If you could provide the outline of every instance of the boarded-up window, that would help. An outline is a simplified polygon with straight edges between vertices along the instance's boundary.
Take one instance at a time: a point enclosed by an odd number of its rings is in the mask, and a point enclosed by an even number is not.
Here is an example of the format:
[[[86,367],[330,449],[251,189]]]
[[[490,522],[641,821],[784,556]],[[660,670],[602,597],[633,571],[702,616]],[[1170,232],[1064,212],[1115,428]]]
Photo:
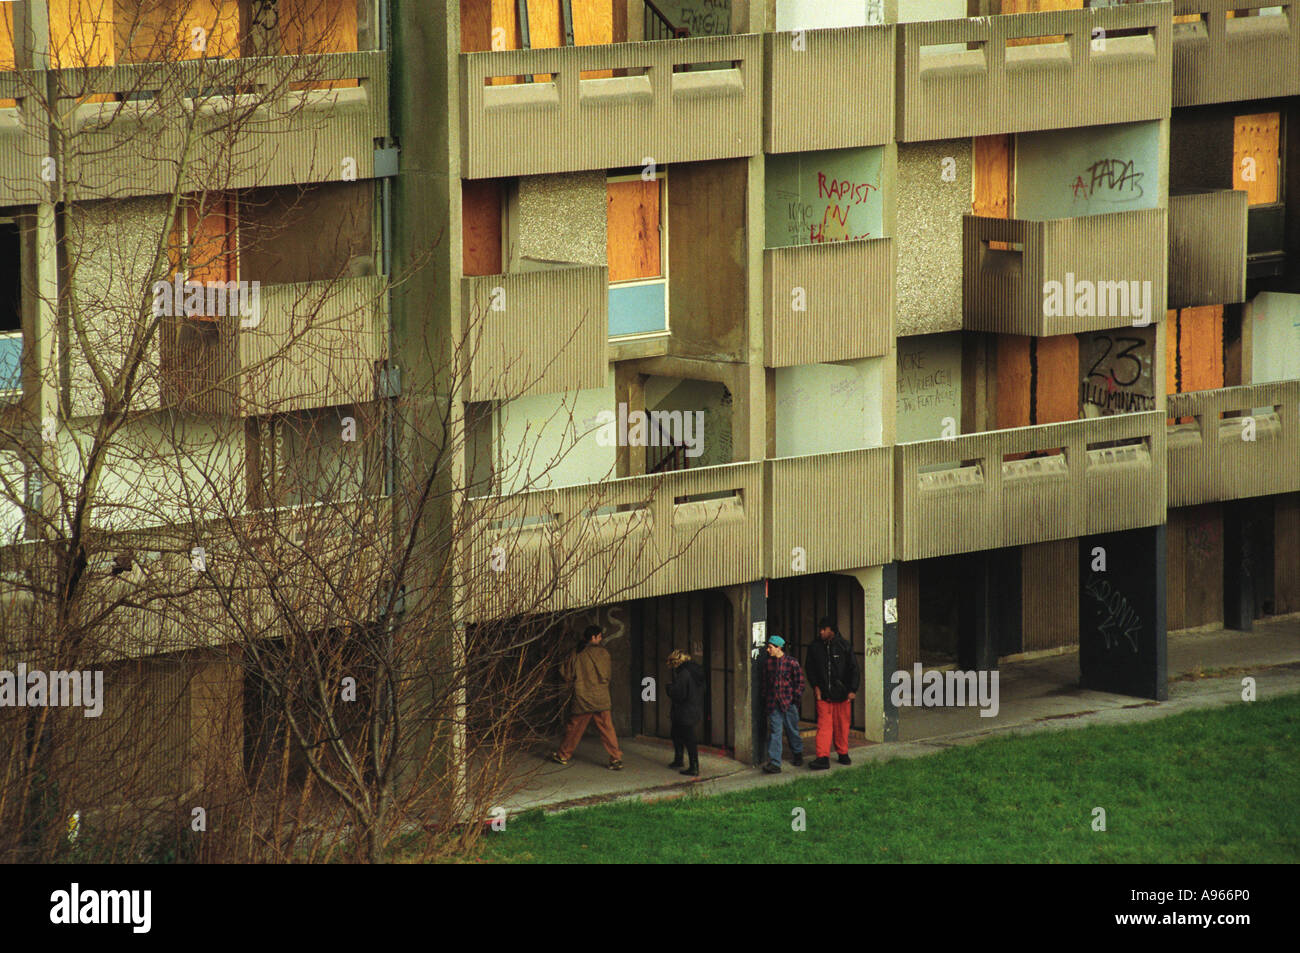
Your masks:
[[[187,231],[189,242],[189,280],[199,282],[236,280],[238,276],[236,232],[237,228],[236,202],[232,197],[224,195],[206,195],[198,202],[187,207]]]
[[[1280,114],[1274,112],[1239,116],[1234,119],[1234,154],[1233,189],[1247,191],[1249,205],[1266,205],[1278,202]]]
[[[60,0],[89,9],[82,15],[105,23],[118,58],[122,62],[148,62],[237,57],[239,53],[239,6],[236,0]]]
[[[502,193],[500,181],[493,179],[464,181],[462,192],[462,234],[463,274],[467,276],[502,274],[502,233],[501,229]]]
[[[282,51],[287,54],[308,56],[331,53],[354,52],[358,50],[357,6],[355,0],[280,0],[279,15],[279,27]],[[326,88],[355,87],[359,82],[355,79],[314,81],[293,84],[292,88]],[[310,62],[303,62],[302,69],[308,74],[319,68]]]
[[[659,179],[648,181],[635,179],[626,181],[612,181],[608,183],[608,215],[607,222],[609,278],[610,282],[640,280],[662,276],[661,236],[661,188]]]

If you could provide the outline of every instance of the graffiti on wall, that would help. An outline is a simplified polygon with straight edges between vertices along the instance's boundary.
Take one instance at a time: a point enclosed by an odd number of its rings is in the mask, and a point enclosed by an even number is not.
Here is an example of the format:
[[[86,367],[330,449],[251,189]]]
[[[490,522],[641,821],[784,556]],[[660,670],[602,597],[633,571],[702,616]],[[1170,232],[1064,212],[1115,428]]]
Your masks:
[[[881,151],[877,148],[769,157],[767,172],[767,246],[778,247],[855,240],[880,236],[883,205],[880,192]]]
[[[1080,362],[1082,375],[1080,395],[1081,410],[1084,416],[1101,416],[1155,410],[1156,406],[1153,378],[1153,358],[1155,342],[1155,328],[1135,328],[1131,327],[1080,335]]]

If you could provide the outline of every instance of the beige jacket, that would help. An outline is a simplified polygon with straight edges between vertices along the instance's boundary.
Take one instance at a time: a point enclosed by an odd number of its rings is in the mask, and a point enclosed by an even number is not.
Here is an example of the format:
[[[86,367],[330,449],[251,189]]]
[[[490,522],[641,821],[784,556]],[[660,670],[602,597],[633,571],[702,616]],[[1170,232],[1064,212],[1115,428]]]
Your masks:
[[[612,706],[609,686],[612,672],[612,660],[609,652],[602,646],[589,645],[582,650],[575,653],[562,664],[562,675],[573,688],[572,715],[608,711]]]

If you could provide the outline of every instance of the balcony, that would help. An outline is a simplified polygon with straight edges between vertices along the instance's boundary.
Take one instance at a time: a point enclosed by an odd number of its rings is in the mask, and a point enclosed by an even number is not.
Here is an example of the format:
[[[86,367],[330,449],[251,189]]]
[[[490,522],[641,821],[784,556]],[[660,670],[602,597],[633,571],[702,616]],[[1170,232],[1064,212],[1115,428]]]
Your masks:
[[[642,166],[650,156],[656,164],[749,156],[761,152],[762,82],[762,36],[751,34],[658,41],[460,54],[460,74],[463,97],[461,118],[462,176],[470,179]],[[582,78],[589,71],[613,71],[612,77]],[[518,82],[519,77],[545,78],[542,82]],[[696,68],[720,63],[729,68]],[[491,82],[506,77],[504,85]]]
[[[1170,105],[1171,4],[1143,3],[1131,5],[900,24],[899,60],[900,108],[898,140],[909,142],[1149,120],[1167,117]],[[1026,38],[1052,38],[1055,42],[1020,45],[1009,42]],[[1092,40],[1095,30],[1104,30],[1107,36]]]
[[[764,126],[764,151],[771,153],[800,152],[882,145],[894,139],[895,68],[894,25],[855,27],[768,34],[764,38],[766,56]]]
[[[1152,412],[1106,417],[968,435],[950,439],[898,444],[895,468],[896,557],[911,560],[1146,527],[1162,523],[1165,518],[1165,431],[1163,413]],[[1021,458],[1032,453],[1049,455]]]
[[[1160,208],[1059,219],[1035,221],[963,215],[963,325],[966,330],[1038,336],[1048,336],[1159,322],[1165,315],[1166,210]],[[1060,283],[1049,290],[1048,282]],[[993,247],[998,242],[1010,247]]]
[[[894,450],[889,446],[836,453],[783,458],[765,461],[766,474],[767,544],[765,577],[776,578],[878,565],[892,561],[892,495]],[[802,557],[802,568],[796,568],[795,558]]]
[[[175,318],[177,330],[164,345],[163,356],[167,401],[193,411],[246,417],[371,401],[376,396],[376,364],[387,358],[388,316],[386,281],[381,275],[260,287],[260,307],[257,317],[223,317],[218,320]]]
[[[1243,302],[1245,298],[1247,239],[1247,193],[1237,190],[1221,190],[1169,196],[1169,237],[1168,308],[1177,309],[1196,306]]]
[[[887,355],[894,341],[895,251],[893,239],[881,238],[765,249],[764,254],[765,318],[765,366],[778,367]]]
[[[41,115],[40,103],[31,95],[33,91],[40,92],[43,87],[43,73],[30,71],[0,71],[0,206],[29,205],[49,201],[50,185],[42,176],[44,158],[49,154],[48,127]]]
[[[469,499],[471,567],[489,567],[495,552],[503,561],[503,572],[477,571],[468,584],[474,618],[550,611],[740,583],[763,577],[763,462],[751,462],[627,478],[506,496]]]
[[[375,141],[388,136],[388,53],[373,51],[301,57],[290,56],[154,63],[59,71],[56,75],[67,134],[74,137],[75,151],[64,160],[79,199],[299,184],[373,178]],[[115,101],[70,103],[85,96],[106,97]],[[305,84],[334,87],[300,89]],[[185,131],[193,118],[194,132]]]
[[[601,266],[547,270],[462,279],[463,327],[475,342],[469,361],[468,401],[504,400],[531,394],[553,393],[606,386],[608,378],[607,338],[608,330],[608,268]]]
[[[1173,507],[1300,491],[1300,380],[1168,395],[1167,409],[1171,420],[1194,418],[1188,423],[1170,423],[1167,436],[1168,506]]]
[[[1173,24],[1173,106],[1186,106],[1300,95],[1300,24],[1295,20],[1300,13],[1292,0],[1174,0],[1174,13],[1178,16],[1197,16],[1198,21]],[[1281,7],[1279,15],[1244,16],[1239,12]],[[1230,11],[1239,11],[1235,17],[1226,16]]]

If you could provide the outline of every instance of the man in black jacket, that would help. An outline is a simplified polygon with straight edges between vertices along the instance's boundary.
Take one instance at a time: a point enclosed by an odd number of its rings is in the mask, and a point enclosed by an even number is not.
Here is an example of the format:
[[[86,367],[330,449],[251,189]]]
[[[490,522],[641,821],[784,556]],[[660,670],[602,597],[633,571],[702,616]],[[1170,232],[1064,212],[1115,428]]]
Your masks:
[[[830,617],[823,617],[819,623],[818,639],[808,648],[805,670],[808,682],[814,689],[817,711],[816,757],[809,765],[812,770],[828,770],[832,735],[840,764],[852,764],[848,752],[848,739],[852,704],[859,686],[860,671],[850,645],[837,631]]]
[[[682,768],[683,748],[689,756],[689,765],[679,773],[689,776],[699,776],[699,766],[696,727],[703,715],[704,692],[704,674],[699,665],[691,660],[689,654],[680,650],[674,650],[667,658],[673,674],[668,689],[668,694],[671,701],[670,721],[675,757],[669,768]]]

